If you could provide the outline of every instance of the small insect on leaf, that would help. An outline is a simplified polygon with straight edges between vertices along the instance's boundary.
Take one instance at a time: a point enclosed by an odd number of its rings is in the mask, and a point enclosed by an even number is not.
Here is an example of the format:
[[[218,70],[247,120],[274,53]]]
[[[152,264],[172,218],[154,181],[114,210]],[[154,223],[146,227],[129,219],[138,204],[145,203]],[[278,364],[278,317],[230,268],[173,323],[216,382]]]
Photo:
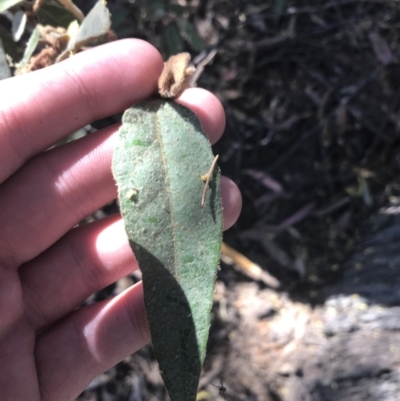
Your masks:
[[[133,187],[133,188],[129,190],[126,194],[126,198],[132,201],[136,201],[138,196],[138,192],[137,188]]]

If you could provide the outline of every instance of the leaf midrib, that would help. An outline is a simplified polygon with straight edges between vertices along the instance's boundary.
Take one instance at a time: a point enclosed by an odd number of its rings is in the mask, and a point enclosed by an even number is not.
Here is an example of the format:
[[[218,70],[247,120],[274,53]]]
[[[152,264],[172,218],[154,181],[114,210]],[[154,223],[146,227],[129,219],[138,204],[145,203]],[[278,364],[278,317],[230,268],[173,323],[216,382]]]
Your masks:
[[[158,109],[155,113],[156,131],[157,138],[159,143],[164,173],[165,186],[167,195],[170,213],[170,217],[172,233],[173,248],[174,258],[174,276],[179,283],[178,277],[177,262],[177,252],[175,238],[175,223],[173,218],[173,214],[171,194],[170,185],[167,172],[168,172],[161,132],[161,128],[159,118],[157,113]],[[185,394],[187,393],[185,383],[183,379],[182,371],[183,371],[181,354],[182,356],[181,342],[182,340],[181,335],[181,331],[182,330],[178,329],[179,337],[179,352],[180,370],[179,368],[181,382],[185,388]],[[180,307],[177,308],[178,318],[178,327],[181,327],[181,320]],[[179,292],[177,295],[179,296]]]

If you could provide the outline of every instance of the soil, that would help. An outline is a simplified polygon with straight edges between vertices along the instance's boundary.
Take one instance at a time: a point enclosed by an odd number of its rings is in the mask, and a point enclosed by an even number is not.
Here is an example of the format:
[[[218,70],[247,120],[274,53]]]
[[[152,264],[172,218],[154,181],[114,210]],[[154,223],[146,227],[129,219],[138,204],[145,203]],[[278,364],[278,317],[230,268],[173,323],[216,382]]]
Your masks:
[[[243,211],[237,224],[225,233],[225,242],[257,264],[277,280],[277,289],[253,279],[222,263],[216,286],[208,351],[199,387],[198,400],[317,401],[400,400],[400,166],[399,5],[397,1],[341,0],[324,2],[309,0],[232,0],[127,1],[109,0],[114,30],[119,37],[138,37],[150,41],[166,55],[184,50],[193,54],[195,64],[203,70],[196,83],[215,93],[223,103],[227,118],[226,134],[215,147],[222,171],[239,185],[243,196]],[[163,400],[167,398],[151,348],[147,346],[95,380],[78,399],[87,401]],[[125,279],[94,295],[91,302],[113,296],[140,277],[136,275]],[[94,2],[75,1],[86,14]],[[96,219],[116,210],[114,204],[92,217]],[[100,127],[121,118],[116,116],[93,124]],[[197,38],[183,22],[189,20],[199,33]]]

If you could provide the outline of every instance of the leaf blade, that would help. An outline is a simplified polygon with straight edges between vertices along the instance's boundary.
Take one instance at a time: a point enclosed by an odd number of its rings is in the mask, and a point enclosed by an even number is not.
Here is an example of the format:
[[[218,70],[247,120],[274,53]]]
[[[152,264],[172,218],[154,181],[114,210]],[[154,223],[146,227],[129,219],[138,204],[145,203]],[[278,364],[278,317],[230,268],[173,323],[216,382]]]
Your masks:
[[[75,16],[69,11],[59,3],[55,1],[48,0],[41,6],[37,14],[38,20],[41,25],[50,25],[56,27],[60,26],[61,27],[67,28],[70,23],[75,20]]]
[[[203,44],[194,25],[186,18],[179,18],[177,21],[178,25],[181,35],[195,52],[200,52],[203,50]]]
[[[104,1],[103,0],[99,0],[89,12],[85,18],[74,36],[70,40],[66,50],[57,58],[57,62],[62,61],[71,55],[79,51],[82,47],[97,44],[105,38],[111,27],[111,15]]]
[[[120,141],[114,153],[113,172],[118,184],[121,209],[130,242],[142,270],[146,310],[152,336],[154,351],[158,359],[164,380],[172,401],[194,401],[207,342],[215,278],[219,260],[222,232],[222,219],[219,188],[219,171],[215,172],[207,196],[206,206],[202,208],[200,204],[204,184],[201,178],[208,170],[213,160],[210,144],[201,130],[200,124],[194,114],[184,107],[171,102],[157,100],[133,107],[125,112],[120,133]],[[133,201],[126,194],[134,187],[137,191],[137,198]]]
[[[32,33],[29,39],[27,44],[22,58],[19,64],[18,70],[22,71],[27,65],[30,59],[35,51],[38,44],[39,43],[40,35],[38,28],[35,28]]]
[[[25,12],[21,10],[19,10],[14,14],[12,22],[12,33],[14,41],[17,42],[20,40],[25,29],[27,21],[27,16]]]
[[[23,0],[2,0],[0,3],[0,13],[7,10],[16,5],[23,2],[21,1]]]

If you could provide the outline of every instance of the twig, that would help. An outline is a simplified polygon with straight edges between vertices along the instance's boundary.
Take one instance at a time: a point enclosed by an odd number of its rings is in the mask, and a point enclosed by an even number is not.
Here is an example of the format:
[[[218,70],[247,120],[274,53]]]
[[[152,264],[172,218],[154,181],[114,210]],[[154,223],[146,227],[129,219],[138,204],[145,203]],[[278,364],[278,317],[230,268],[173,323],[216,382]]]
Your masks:
[[[309,216],[315,206],[314,203],[308,203],[307,205],[303,207],[285,220],[277,227],[277,230],[280,231],[284,230],[296,224],[304,219],[308,216]]]
[[[37,14],[40,8],[43,4],[46,1],[44,0],[36,0],[34,4],[33,5],[33,13]]]
[[[204,207],[206,194],[208,188],[212,177],[213,172],[215,168],[219,155],[216,155],[208,172],[208,173],[201,177],[204,182],[205,180],[205,183],[202,195],[201,202],[201,206]]]
[[[350,198],[346,196],[338,201],[326,207],[316,211],[312,214],[319,217],[323,217],[331,213],[332,213],[341,208],[350,202]]]
[[[201,75],[204,70],[206,65],[210,63],[218,52],[218,48],[213,48],[201,61],[200,60],[196,66],[196,70],[191,78],[190,83],[190,87],[194,87],[195,86],[197,81]]]
[[[221,254],[221,258],[224,262],[228,264],[232,264],[235,269],[246,276],[254,280],[261,281],[268,286],[272,288],[276,288],[280,287],[280,282],[274,277],[265,271],[257,264],[248,259],[248,258],[234,249],[230,247],[226,244],[222,242]]]

